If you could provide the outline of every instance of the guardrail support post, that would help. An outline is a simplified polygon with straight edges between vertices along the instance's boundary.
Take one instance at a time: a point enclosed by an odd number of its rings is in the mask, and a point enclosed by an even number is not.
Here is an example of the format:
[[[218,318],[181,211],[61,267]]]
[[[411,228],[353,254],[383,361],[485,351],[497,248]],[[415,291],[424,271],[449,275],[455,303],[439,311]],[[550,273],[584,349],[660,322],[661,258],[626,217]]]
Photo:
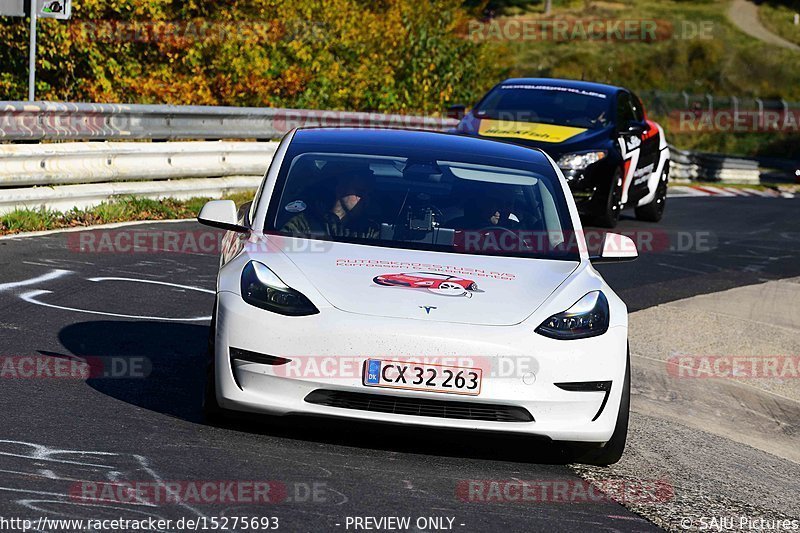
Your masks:
[[[759,98],[755,98],[755,102],[757,103],[758,109],[758,126],[759,130],[763,129],[764,109],[763,101]]]

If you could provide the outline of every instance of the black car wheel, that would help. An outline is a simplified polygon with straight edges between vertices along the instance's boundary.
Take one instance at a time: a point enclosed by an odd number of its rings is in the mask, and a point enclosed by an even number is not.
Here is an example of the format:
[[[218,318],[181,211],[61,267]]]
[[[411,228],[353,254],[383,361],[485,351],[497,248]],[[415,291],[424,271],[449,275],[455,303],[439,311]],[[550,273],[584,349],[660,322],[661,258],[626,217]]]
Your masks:
[[[635,208],[635,214],[637,219],[650,222],[659,222],[663,216],[666,202],[668,183],[668,170],[665,169],[659,181],[654,199],[649,203]]]
[[[619,219],[621,208],[622,184],[623,178],[622,170],[618,168],[615,172],[610,182],[609,190],[600,199],[599,212],[594,219],[597,226],[608,228],[614,228],[617,224]]]

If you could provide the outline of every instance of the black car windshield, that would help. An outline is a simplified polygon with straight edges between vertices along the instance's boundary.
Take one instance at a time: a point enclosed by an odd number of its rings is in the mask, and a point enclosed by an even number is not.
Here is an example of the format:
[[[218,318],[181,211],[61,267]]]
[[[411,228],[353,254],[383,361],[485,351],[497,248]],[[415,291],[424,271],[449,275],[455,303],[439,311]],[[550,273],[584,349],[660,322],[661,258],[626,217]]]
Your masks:
[[[610,118],[610,98],[603,94],[591,91],[556,86],[518,84],[520,85],[503,85],[495,88],[478,104],[473,113],[477,118],[509,121],[541,123],[589,129],[599,129],[608,125]]]
[[[402,248],[474,254],[578,260],[570,217],[562,188],[555,175],[547,177],[528,169],[475,163],[451,157],[431,158],[403,153],[367,154],[340,150],[343,146],[334,146],[338,151],[302,151],[290,149],[284,161],[270,205],[265,231],[288,236]]]

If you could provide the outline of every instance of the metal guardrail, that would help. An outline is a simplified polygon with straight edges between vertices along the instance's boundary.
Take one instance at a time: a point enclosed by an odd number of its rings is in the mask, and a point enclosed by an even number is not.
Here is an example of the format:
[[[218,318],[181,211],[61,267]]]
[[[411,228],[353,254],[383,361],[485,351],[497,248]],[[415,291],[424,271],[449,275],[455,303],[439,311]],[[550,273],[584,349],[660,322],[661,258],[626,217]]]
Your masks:
[[[256,188],[275,153],[278,142],[240,142],[199,141],[159,143],[125,142],[89,142],[30,144],[0,144],[0,214],[17,208],[46,206],[52,209],[64,209],[89,207],[118,197],[131,195],[154,198],[173,197],[179,199],[202,196],[217,197],[225,193]]]
[[[157,143],[121,142],[72,142],[66,143],[32,144],[0,144],[0,187],[11,187],[97,183],[102,182],[232,176],[237,175],[262,175],[278,146],[278,142],[179,142]],[[0,189],[0,197],[8,192]]]
[[[270,163],[278,144],[274,142],[240,142],[197,141],[158,143],[126,142],[85,142],[30,144],[0,144],[0,214],[19,208],[37,208],[41,206],[59,210],[88,207],[117,198],[131,195],[153,198],[173,197],[179,199],[202,196],[217,197],[225,193],[256,188]],[[716,167],[698,158],[698,154],[672,148],[671,177],[686,179],[712,179],[712,173],[719,179],[742,182],[759,182],[759,165],[754,161],[719,158]]]
[[[12,141],[0,146],[0,213],[23,207],[47,206],[56,209],[91,206],[119,196],[134,195],[155,198],[167,197],[218,196],[229,191],[256,188],[278,144],[272,142],[85,142],[26,144],[38,141],[85,140],[263,139],[275,139],[297,126],[344,126],[370,128],[399,127],[414,129],[446,130],[458,124],[455,119],[351,112],[255,108],[34,102],[0,102],[0,141]],[[683,151],[671,147],[671,177],[683,179],[758,183],[762,168],[776,168],[793,173],[794,161],[748,159]]]
[[[129,140],[140,139],[163,140],[186,139],[254,139],[267,140],[276,139],[297,126],[388,127],[441,130],[453,127],[458,123],[454,119],[417,116],[354,112],[264,108],[194,106],[36,102],[0,102],[0,140],[17,141],[58,140]]]
[[[759,183],[761,175],[761,168],[758,160],[714,154],[701,153],[681,150],[671,147],[670,176],[674,178],[707,181],[717,181],[733,183],[748,183],[755,184]]]
[[[693,94],[685,92],[671,92],[653,90],[649,91],[640,91],[639,94],[650,113],[666,115],[676,111],[690,110],[699,111],[730,110],[734,112],[746,111],[748,110],[762,112],[766,110],[775,110],[787,113],[791,111],[800,109],[800,102],[789,102],[783,99],[753,97],[706,93],[700,94]]]
[[[65,185],[56,187],[33,187],[4,190],[0,191],[0,215],[21,208],[38,208],[42,206],[52,210],[65,211],[75,208],[87,208],[117,198],[132,196],[157,199],[174,198],[178,200],[201,197],[217,198],[227,193],[255,190],[262,180],[262,176],[241,176],[153,181],[98,183],[94,184]]]

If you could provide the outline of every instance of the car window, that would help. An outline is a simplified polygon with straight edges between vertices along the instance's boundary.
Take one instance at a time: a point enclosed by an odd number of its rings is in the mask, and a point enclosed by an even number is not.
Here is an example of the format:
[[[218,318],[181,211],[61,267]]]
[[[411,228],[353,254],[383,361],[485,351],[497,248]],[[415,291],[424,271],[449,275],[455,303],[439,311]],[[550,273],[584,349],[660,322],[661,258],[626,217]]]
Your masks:
[[[633,94],[632,97],[632,103],[635,120],[642,123],[645,119],[644,107],[640,99],[637,95]]]
[[[527,169],[484,164],[445,157],[433,159],[418,158],[411,154],[382,155],[319,151],[288,154],[269,209],[274,215],[264,231],[297,237],[459,253],[577,259],[570,219],[562,187],[555,176],[547,177]]]
[[[617,99],[617,123],[619,127],[624,127],[631,122],[636,120],[636,116],[634,110],[630,94],[626,92],[619,92]]]
[[[473,112],[476,118],[561,125],[591,129],[602,128],[609,124],[609,102],[606,95],[594,92],[554,86],[515,84],[496,87],[481,101]]]

